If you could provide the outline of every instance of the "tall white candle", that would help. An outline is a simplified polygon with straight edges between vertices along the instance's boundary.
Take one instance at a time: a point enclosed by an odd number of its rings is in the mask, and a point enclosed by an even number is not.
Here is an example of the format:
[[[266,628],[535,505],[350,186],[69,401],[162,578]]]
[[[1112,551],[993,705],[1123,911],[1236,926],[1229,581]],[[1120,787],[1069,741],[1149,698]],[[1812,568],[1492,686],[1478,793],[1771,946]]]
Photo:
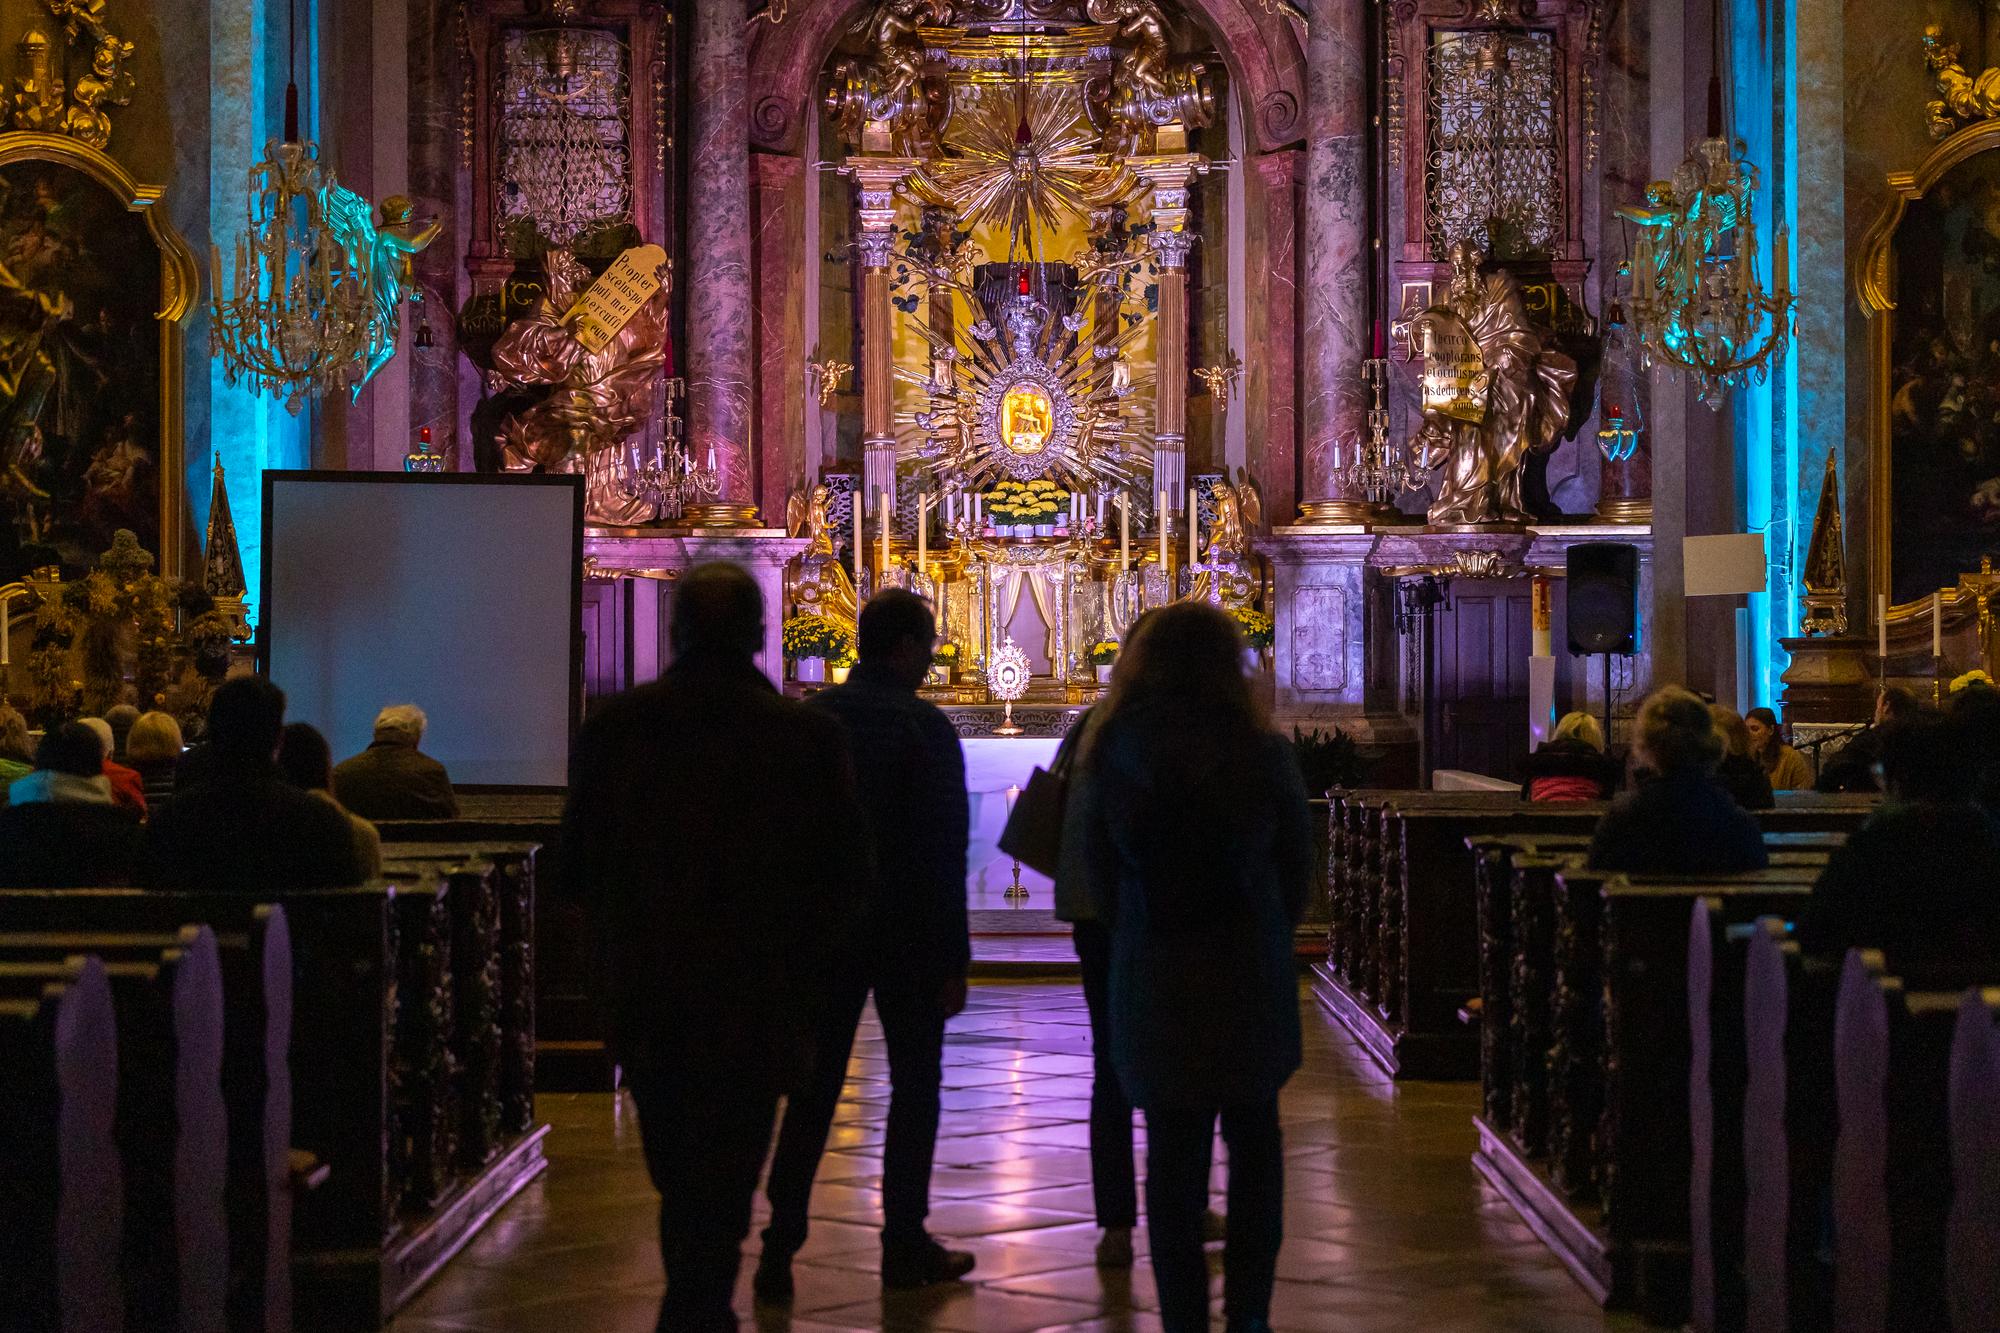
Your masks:
[[[878,582],[885,587],[890,567],[890,536],[891,502],[889,492],[885,489],[879,492],[880,516],[880,557]]]
[[[864,492],[856,491],[853,496],[852,508],[854,520],[853,546],[854,576],[857,595],[862,585],[866,554],[865,525],[866,496]]]
[[[1943,595],[1941,591],[1934,594],[1932,600],[1932,654],[1935,659],[1941,657]]]
[[[1168,492],[1162,489],[1158,494],[1158,512],[1159,561],[1163,576],[1167,574],[1170,560],[1169,543],[1170,517],[1168,507]]]
[[[1096,497],[1095,516],[1097,529],[1101,534],[1105,525],[1107,497],[1105,492],[1099,491]]]
[[[948,532],[955,523],[956,513],[956,493],[947,491],[944,496],[945,525]]]
[[[1190,487],[1187,496],[1187,510],[1188,560],[1190,570],[1199,565],[1199,533],[1197,491]]]
[[[972,527],[976,535],[983,525],[983,496],[975,491],[971,496],[971,503]]]
[[[927,575],[927,541],[930,503],[928,499],[920,498],[919,503],[917,531],[917,546],[918,550],[917,567],[920,577]]]
[[[1888,600],[1886,595],[1878,595],[1876,601],[1876,609],[1878,633],[1878,658],[1886,664],[1888,641]]]
[[[1130,503],[1129,493],[1122,493],[1118,502],[1121,521],[1120,544],[1120,573],[1129,572],[1131,562],[1130,549],[1131,540]]]

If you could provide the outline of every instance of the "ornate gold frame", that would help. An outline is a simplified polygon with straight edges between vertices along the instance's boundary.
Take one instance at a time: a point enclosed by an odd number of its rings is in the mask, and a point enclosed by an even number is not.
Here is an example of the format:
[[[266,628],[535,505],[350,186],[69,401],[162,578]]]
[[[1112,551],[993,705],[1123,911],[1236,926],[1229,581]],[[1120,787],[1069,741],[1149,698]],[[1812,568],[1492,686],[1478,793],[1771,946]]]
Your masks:
[[[182,520],[188,511],[184,444],[185,322],[199,293],[199,278],[194,254],[157,205],[164,196],[165,186],[139,184],[112,156],[65,135],[25,131],[0,132],[0,167],[23,161],[47,161],[79,170],[114,193],[130,212],[143,214],[147,229],[160,253],[160,385],[158,463],[160,478],[158,571],[167,578],[180,575],[185,537]]]
[[[1924,198],[1949,171],[1980,154],[2000,147],[2000,119],[1978,122],[1955,132],[1930,151],[1913,171],[1888,173],[1890,197],[1863,240],[1855,277],[1859,303],[1870,324],[1870,417],[1869,619],[1878,598],[1890,594],[1890,523],[1891,379],[1894,328],[1895,234],[1911,201]],[[1930,597],[1889,608],[1891,629],[1930,616]]]

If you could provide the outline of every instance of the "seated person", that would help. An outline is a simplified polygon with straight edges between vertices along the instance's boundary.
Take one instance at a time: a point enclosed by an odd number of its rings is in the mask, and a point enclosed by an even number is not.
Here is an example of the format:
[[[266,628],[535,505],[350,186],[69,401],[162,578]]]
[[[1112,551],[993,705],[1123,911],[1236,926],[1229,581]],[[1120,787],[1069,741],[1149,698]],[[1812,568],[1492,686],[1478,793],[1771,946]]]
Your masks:
[[[143,872],[146,883],[155,888],[250,893],[355,885],[364,880],[351,827],[343,813],[283,780],[276,763],[286,698],[280,689],[261,677],[243,676],[219,686],[210,705],[207,731],[213,769],[202,783],[182,789],[150,827]]]
[[[1851,948],[1877,948],[1908,990],[1951,989],[2000,977],[2000,825],[1972,798],[1969,737],[1954,723],[1927,716],[1886,730],[1882,738],[1882,765],[1887,788],[1885,803],[1831,855],[1798,922],[1797,939],[1806,952],[1840,956]]]
[[[1881,791],[1877,775],[1883,734],[1886,728],[1912,720],[1925,711],[1915,694],[1901,687],[1889,686],[1879,691],[1875,701],[1871,724],[1840,748],[1824,757],[1814,790],[1827,793],[1847,792],[1868,793]]]
[[[110,784],[103,771],[103,746],[93,729],[76,722],[50,729],[38,748],[33,771],[11,784],[8,804],[0,812],[0,886],[65,888],[132,884],[136,878],[142,834],[137,816],[113,803]]]
[[[353,832],[355,851],[365,879],[379,878],[381,870],[381,842],[379,832],[371,822],[348,812],[341,806],[331,792],[332,766],[330,746],[322,733],[308,723],[289,723],[283,729],[278,761],[280,771],[289,782],[337,810],[348,820]]]
[[[333,771],[333,794],[345,809],[370,820],[457,819],[459,807],[445,766],[418,749],[427,723],[426,714],[412,705],[392,705],[381,710],[374,723],[374,740],[364,752],[341,762]]]
[[[147,813],[143,780],[135,770],[111,758],[115,745],[115,732],[107,720],[95,717],[85,717],[78,720],[97,735],[104,752],[103,772],[110,783],[114,803],[133,811],[143,819]]]
[[[1972,778],[1974,798],[1991,814],[2000,817],[2000,690],[1980,682],[1974,682],[1952,691],[1947,707],[1947,714],[1959,732],[1966,747]]]
[[[1769,707],[1756,707],[1745,714],[1745,723],[1750,735],[1752,756],[1760,765],[1769,779],[1773,791],[1812,790],[1813,778],[1810,766],[1802,754],[1783,740],[1776,714]]]
[[[1750,735],[1744,719],[1732,709],[1720,704],[1710,704],[1710,712],[1714,726],[1723,743],[1724,754],[1716,769],[1716,779],[1745,811],[1771,809],[1776,803],[1771,782],[1760,764],[1752,756]]]
[[[133,705],[121,703],[107,710],[104,717],[112,732],[113,743],[108,756],[113,762],[129,765],[128,752],[130,732],[140,717],[142,711]]]
[[[127,738],[126,760],[143,782],[145,800],[150,814],[156,815],[172,797],[184,746],[179,724],[171,714],[158,710],[145,713],[135,722]]]
[[[1638,786],[1622,795],[1598,823],[1588,855],[1591,868],[1645,874],[1725,874],[1765,867],[1769,862],[1759,826],[1712,777],[1723,750],[1706,704],[1684,688],[1667,685],[1646,698],[1637,720],[1636,759],[1639,765]]]
[[[1598,722],[1586,712],[1572,711],[1560,719],[1551,738],[1528,757],[1523,793],[1525,799],[1544,802],[1581,802],[1609,798],[1618,785],[1618,766],[1604,754],[1604,736]]]
[[[16,780],[27,775],[34,767],[35,748],[31,741],[26,719],[18,712],[0,699],[0,805],[7,803],[6,789]]]

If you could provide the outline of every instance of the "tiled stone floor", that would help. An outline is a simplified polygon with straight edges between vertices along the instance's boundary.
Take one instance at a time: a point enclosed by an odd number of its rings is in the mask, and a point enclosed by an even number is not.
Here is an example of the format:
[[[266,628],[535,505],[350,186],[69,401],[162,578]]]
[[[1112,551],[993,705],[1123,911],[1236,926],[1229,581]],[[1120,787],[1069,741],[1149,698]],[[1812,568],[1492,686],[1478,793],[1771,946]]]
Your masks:
[[[1096,1270],[1086,1133],[1090,1037],[1080,992],[1071,984],[981,984],[950,1031],[932,1229],[980,1256],[973,1282],[886,1298],[877,1281],[880,1145],[889,1089],[881,1039],[871,1017],[855,1053],[846,1100],[814,1195],[814,1232],[795,1269],[799,1296],[791,1314],[758,1310],[754,1326],[769,1333],[883,1329],[888,1333],[1155,1333],[1153,1277],[1143,1258],[1129,1275]],[[1272,1322],[1302,1333],[1450,1333],[1478,1330],[1561,1333],[1637,1326],[1604,1316],[1470,1167],[1475,1090],[1467,1084],[1389,1084],[1305,996],[1306,1065],[1283,1096],[1289,1162],[1286,1237]],[[629,1104],[604,1094],[543,1097],[540,1112],[552,1123],[551,1168],[457,1258],[394,1325],[395,1333],[500,1332],[620,1333],[652,1329],[661,1283],[654,1233],[656,1213]],[[747,1258],[737,1308],[750,1312]]]

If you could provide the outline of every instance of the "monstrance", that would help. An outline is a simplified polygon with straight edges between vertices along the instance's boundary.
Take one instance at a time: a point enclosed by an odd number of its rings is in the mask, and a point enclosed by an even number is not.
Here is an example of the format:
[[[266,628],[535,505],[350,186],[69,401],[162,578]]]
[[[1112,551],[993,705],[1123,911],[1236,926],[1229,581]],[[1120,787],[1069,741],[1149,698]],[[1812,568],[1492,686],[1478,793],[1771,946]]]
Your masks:
[[[1030,677],[1030,668],[1026,655],[1009,634],[995,652],[987,669],[987,684],[993,695],[1004,702],[1003,722],[994,729],[995,736],[1017,736],[1023,734],[1023,728],[1012,719],[1012,704],[1026,693]]]

